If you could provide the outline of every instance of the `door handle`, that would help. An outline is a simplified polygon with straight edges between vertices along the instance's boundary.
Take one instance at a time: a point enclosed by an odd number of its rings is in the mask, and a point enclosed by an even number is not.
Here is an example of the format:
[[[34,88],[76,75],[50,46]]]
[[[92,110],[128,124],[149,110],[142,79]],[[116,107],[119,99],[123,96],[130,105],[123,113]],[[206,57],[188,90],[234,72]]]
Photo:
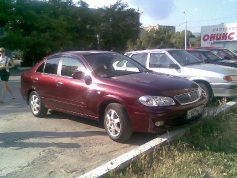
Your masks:
[[[62,82],[58,82],[57,85],[58,86],[62,86],[64,84]]]
[[[32,79],[36,82],[40,79],[37,78]]]

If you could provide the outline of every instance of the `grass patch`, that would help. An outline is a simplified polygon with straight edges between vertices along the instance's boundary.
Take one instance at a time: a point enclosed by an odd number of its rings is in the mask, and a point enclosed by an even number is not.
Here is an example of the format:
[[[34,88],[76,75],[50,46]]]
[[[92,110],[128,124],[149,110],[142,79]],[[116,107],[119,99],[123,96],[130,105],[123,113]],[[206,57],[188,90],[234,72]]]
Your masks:
[[[122,170],[112,171],[108,173],[105,177],[110,178],[110,177],[133,178],[144,178],[148,177],[157,178],[174,178],[181,177],[183,178],[188,177],[192,178],[199,177],[203,177],[207,178],[212,177],[220,177],[237,178],[237,108],[235,105],[234,107],[215,116],[200,120],[199,124],[195,125],[176,141],[162,147],[158,147],[149,155],[141,155],[138,159],[133,161],[128,167]]]

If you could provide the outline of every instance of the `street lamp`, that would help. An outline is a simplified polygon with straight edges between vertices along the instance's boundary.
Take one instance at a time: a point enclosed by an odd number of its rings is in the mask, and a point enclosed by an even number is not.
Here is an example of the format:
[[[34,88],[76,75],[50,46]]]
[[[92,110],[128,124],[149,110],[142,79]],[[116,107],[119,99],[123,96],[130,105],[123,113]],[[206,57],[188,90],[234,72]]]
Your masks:
[[[187,24],[186,15],[185,11],[183,12],[185,16],[185,51],[187,47]]]

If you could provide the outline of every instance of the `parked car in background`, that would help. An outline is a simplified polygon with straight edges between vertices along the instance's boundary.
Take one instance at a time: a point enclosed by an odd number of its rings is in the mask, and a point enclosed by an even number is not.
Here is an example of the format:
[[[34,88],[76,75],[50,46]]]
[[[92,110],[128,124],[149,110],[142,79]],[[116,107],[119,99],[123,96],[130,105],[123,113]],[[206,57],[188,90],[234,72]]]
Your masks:
[[[184,50],[174,49],[154,49],[150,50],[131,51],[124,54],[131,57],[149,69],[155,71],[178,76],[189,79],[198,83],[200,86],[206,93],[209,100],[212,100],[213,97],[233,97],[237,96],[237,69],[235,68],[225,66],[210,64],[203,63],[203,62]]]
[[[72,51],[70,52],[61,52],[46,57],[31,70],[23,72],[21,76],[21,95],[28,103],[34,116],[39,117],[44,117],[47,113],[48,109],[54,110],[95,120],[103,124],[107,133],[112,140],[120,142],[124,142],[130,138],[133,132],[162,132],[184,124],[193,119],[201,116],[207,99],[202,89],[194,82],[180,77],[154,72],[149,70],[131,58],[115,52],[97,51]],[[131,68],[123,69],[123,64]]]
[[[216,55],[212,52],[208,50],[202,49],[188,49],[187,52],[188,52],[199,59],[200,60],[206,63],[216,64],[221,65],[233,67],[237,68],[237,61],[233,60],[222,59],[222,58]]]
[[[196,47],[194,48],[190,48],[193,49],[204,49],[212,51],[213,53],[217,55],[223,59],[232,60],[236,60],[237,62],[237,54],[230,50],[224,48],[214,47]]]

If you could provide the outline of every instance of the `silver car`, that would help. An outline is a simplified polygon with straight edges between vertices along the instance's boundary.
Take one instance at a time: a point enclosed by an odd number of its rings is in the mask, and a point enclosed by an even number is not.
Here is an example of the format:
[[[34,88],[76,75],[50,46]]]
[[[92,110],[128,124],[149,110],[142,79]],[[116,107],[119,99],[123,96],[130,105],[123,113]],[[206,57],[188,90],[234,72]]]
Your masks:
[[[201,88],[205,91],[208,98],[210,101],[214,97],[233,97],[237,96],[237,69],[235,68],[224,66],[212,64],[208,64],[204,63],[184,50],[178,49],[154,49],[150,50],[132,51],[124,54],[131,57],[149,69],[154,71],[183,77],[194,81],[199,84]]]

